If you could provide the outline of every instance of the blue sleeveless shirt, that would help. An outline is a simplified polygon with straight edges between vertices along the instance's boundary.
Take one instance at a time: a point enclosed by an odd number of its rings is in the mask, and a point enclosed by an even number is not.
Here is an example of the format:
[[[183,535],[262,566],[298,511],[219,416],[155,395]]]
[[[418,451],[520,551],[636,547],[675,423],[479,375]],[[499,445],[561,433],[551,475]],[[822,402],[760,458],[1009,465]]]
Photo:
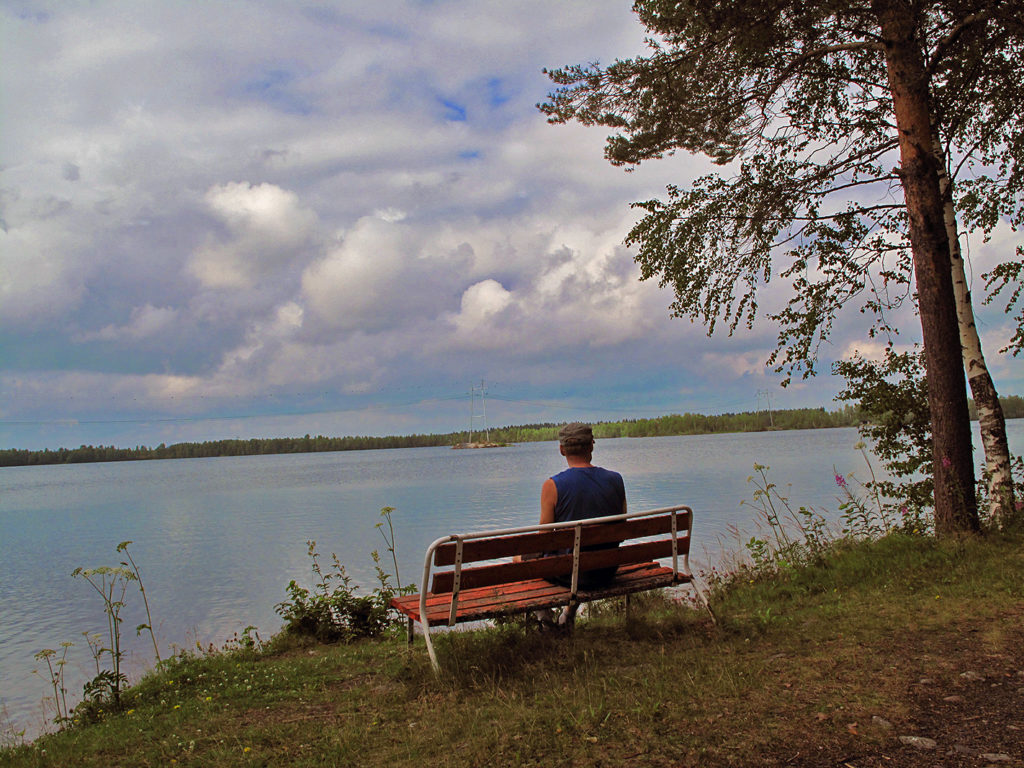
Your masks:
[[[622,514],[625,501],[624,480],[619,473],[599,467],[589,467],[571,467],[552,477],[557,493],[555,512],[555,522],[562,522]],[[578,577],[578,587],[583,590],[596,589],[606,586],[614,579],[618,567],[612,567],[582,571]],[[616,548],[619,542],[606,543],[583,548],[590,550]],[[556,577],[551,580],[563,586],[571,586],[571,577]],[[565,550],[562,555],[572,550]]]
[[[555,522],[562,522],[622,514],[625,501],[625,494],[623,478],[619,473],[599,467],[571,467],[552,477],[557,490],[557,497],[555,511]]]

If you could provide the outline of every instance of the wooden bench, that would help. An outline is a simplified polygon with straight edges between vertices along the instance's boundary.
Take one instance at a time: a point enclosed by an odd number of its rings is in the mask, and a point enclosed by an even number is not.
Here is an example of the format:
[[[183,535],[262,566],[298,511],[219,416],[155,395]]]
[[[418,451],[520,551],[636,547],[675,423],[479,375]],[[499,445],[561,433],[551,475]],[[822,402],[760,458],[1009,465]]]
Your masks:
[[[409,643],[413,641],[414,621],[421,624],[433,670],[440,671],[430,635],[430,627],[493,618],[602,599],[690,582],[703,605],[712,613],[703,592],[694,586],[688,560],[694,512],[685,505],[617,516],[442,537],[431,544],[426,551],[420,594],[392,598],[390,605],[408,618]],[[612,582],[598,589],[579,588],[580,572],[618,566]],[[568,587],[549,581],[556,578],[570,583]],[[660,559],[671,561],[667,566],[654,561]],[[601,545],[611,545],[615,548],[592,549]],[[513,558],[536,556],[522,561]],[[466,568],[467,563],[484,563]]]

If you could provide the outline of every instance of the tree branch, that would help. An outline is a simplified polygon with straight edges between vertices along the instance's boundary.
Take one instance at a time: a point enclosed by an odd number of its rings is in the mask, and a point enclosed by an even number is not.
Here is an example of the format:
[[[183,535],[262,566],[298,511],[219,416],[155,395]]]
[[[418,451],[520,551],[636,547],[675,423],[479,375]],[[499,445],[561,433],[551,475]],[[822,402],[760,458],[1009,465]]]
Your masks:
[[[926,67],[926,73],[929,79],[933,76],[946,51],[953,46],[964,31],[973,25],[987,21],[993,16],[995,9],[991,8],[984,11],[969,15],[959,23],[943,38],[937,44],[931,60]]]
[[[860,41],[823,46],[803,53],[792,60],[784,67],[773,81],[767,93],[772,94],[791,76],[798,67],[808,61],[835,53],[844,52],[851,52],[863,50],[873,50],[884,51],[884,45],[879,41]]]

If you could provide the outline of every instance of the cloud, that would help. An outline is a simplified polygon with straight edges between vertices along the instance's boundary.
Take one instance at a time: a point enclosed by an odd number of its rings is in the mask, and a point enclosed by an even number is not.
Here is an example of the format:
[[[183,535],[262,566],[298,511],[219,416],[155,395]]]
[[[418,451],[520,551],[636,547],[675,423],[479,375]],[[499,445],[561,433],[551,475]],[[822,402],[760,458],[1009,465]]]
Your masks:
[[[189,270],[204,287],[241,289],[252,288],[258,280],[269,278],[275,270],[288,265],[302,256],[302,250],[310,245],[317,223],[316,213],[301,206],[297,194],[268,183],[256,185],[240,182],[233,182],[212,187],[203,198],[209,210],[224,226],[224,235],[210,235],[204,245],[197,250],[189,264]]]
[[[581,350],[614,346],[655,336],[665,338],[664,296],[654,284],[640,283],[631,255],[617,243],[621,229],[605,225],[600,228],[558,226],[545,236],[522,243],[511,241],[492,251],[513,257],[524,268],[505,278],[516,287],[510,290],[502,281],[488,277],[467,287],[461,297],[459,311],[448,314],[452,346],[467,349],[504,349],[518,357],[550,352],[559,348]],[[485,262],[500,273],[498,259]],[[667,329],[669,333],[688,330],[681,326]]]
[[[68,203],[52,197],[23,198],[17,192],[0,193],[0,218],[5,223],[0,229],[0,322],[30,326],[47,322],[78,303],[85,292],[82,282],[91,267],[74,258],[75,249],[88,239],[87,230],[77,240],[69,229],[75,218]]]
[[[334,331],[355,331],[372,332],[435,316],[451,305],[457,295],[458,285],[470,261],[468,249],[436,237],[432,240],[422,232],[387,212],[384,216],[367,216],[359,219],[352,228],[344,233],[339,244],[306,269],[302,277],[302,293],[310,308],[325,327]]]
[[[252,364],[256,355],[278,346],[292,337],[302,327],[304,310],[293,301],[279,307],[268,320],[255,323],[249,330],[243,345],[228,352],[222,362],[218,375],[230,373],[252,374]],[[263,373],[262,369],[257,369],[256,373]]]
[[[726,380],[741,377],[754,377],[766,380],[768,371],[764,363],[771,351],[770,349],[757,349],[738,353],[705,352],[700,356],[701,364],[705,373],[714,376],[723,376]]]
[[[164,332],[174,327],[179,317],[179,312],[175,309],[168,307],[155,307],[147,303],[146,305],[132,309],[130,322],[122,326],[109,325],[96,332],[85,333],[78,336],[76,341],[85,342],[96,340],[101,341],[136,341],[148,338]]]
[[[492,279],[487,279],[474,284],[465,290],[462,296],[460,313],[454,320],[455,325],[465,332],[472,333],[491,320],[510,305],[512,301],[512,294],[508,291],[498,282]]]

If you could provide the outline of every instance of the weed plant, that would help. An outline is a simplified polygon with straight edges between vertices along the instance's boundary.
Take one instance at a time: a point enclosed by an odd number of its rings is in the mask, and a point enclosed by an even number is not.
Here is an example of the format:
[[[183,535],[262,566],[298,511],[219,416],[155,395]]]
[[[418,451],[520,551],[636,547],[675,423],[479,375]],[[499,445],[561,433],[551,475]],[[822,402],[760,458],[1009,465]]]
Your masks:
[[[360,638],[377,636],[387,625],[388,603],[393,593],[385,584],[371,595],[355,595],[356,588],[336,554],[330,555],[331,567],[325,570],[321,565],[315,541],[309,540],[307,544],[314,581],[313,588],[304,587],[292,579],[287,586],[288,599],[274,607],[285,621],[284,631],[291,634],[312,637],[321,643],[348,642]]]
[[[839,529],[830,523],[821,512],[810,506],[796,506],[769,477],[770,467],[756,463],[748,480],[754,487],[752,498],[741,503],[752,507],[758,527],[766,533],[746,538],[735,525],[731,529],[737,541],[742,541],[746,557],[738,557],[730,567],[713,566],[699,575],[707,585],[711,600],[719,599],[737,583],[750,583],[793,577],[801,571],[826,564],[835,551],[844,549],[850,543],[865,540],[876,540],[896,532],[913,535],[923,535],[930,532],[929,518],[917,506],[912,514],[905,503],[897,505],[880,492],[881,487],[863,442],[858,442],[855,447],[862,454],[871,480],[863,483],[852,473],[845,476],[836,472],[834,478],[838,492]],[[764,625],[772,622],[769,608],[758,619]]]
[[[125,598],[129,584],[136,578],[135,573],[125,567],[102,566],[97,568],[76,568],[71,575],[85,579],[100,596],[103,602],[103,609],[107,619],[107,634],[94,644],[90,643],[97,669],[97,675],[86,684],[83,691],[85,698],[84,704],[97,706],[101,714],[105,705],[117,710],[121,708],[120,695],[122,688],[127,682],[127,677],[120,668],[125,654],[122,648],[121,613],[125,606]],[[103,655],[109,660],[109,669],[100,668]]]
[[[275,606],[275,610],[285,620],[284,631],[289,634],[314,638],[321,643],[350,642],[360,639],[378,637],[401,621],[389,604],[394,596],[414,593],[415,585],[401,586],[397,563],[394,534],[391,518],[394,508],[383,507],[380,514],[386,519],[375,526],[380,531],[391,554],[395,569],[395,584],[391,584],[391,575],[382,567],[379,553],[375,549],[371,554],[380,586],[366,594],[357,594],[359,587],[353,583],[336,554],[330,556],[330,566],[325,570],[321,564],[315,541],[307,541],[313,579],[313,588],[304,587],[293,579],[287,586],[288,599]],[[388,531],[382,530],[386,523]]]
[[[35,653],[34,658],[38,661],[46,662],[46,679],[53,692],[52,702],[55,712],[53,722],[60,727],[69,720],[69,711],[67,699],[67,691],[64,680],[64,673],[67,660],[68,649],[73,647],[73,643],[65,641],[60,644],[61,650],[59,656],[56,650],[47,648]],[[32,674],[41,674],[38,669],[34,669]]]
[[[160,656],[153,628],[152,616],[139,569],[127,548],[132,541],[122,541],[115,550],[127,558],[114,567],[76,568],[72,573],[72,577],[84,579],[100,597],[107,622],[106,634],[82,632],[95,667],[95,675],[83,687],[83,700],[72,709],[68,703],[67,690],[64,684],[64,670],[68,650],[74,643],[62,642],[60,657],[54,649],[42,649],[34,657],[46,663],[48,681],[53,690],[52,703],[55,713],[53,721],[59,728],[85,721],[95,721],[109,711],[121,711],[121,693],[129,681],[121,668],[125,655],[121,625],[129,586],[134,583],[141,592],[148,622],[137,626],[136,633],[139,637],[144,630],[149,632],[156,660],[160,664]]]
[[[142,597],[148,623],[140,624],[136,627],[136,636],[140,636],[144,629],[149,632],[156,662],[159,666],[161,658],[153,626],[152,616],[140,570],[128,550],[131,541],[125,541],[118,544],[117,551],[125,554],[128,562],[122,561],[121,566],[130,570],[134,574],[134,578]]]
[[[6,705],[0,702],[0,757],[5,753],[25,744],[26,729],[17,729],[12,720]]]

